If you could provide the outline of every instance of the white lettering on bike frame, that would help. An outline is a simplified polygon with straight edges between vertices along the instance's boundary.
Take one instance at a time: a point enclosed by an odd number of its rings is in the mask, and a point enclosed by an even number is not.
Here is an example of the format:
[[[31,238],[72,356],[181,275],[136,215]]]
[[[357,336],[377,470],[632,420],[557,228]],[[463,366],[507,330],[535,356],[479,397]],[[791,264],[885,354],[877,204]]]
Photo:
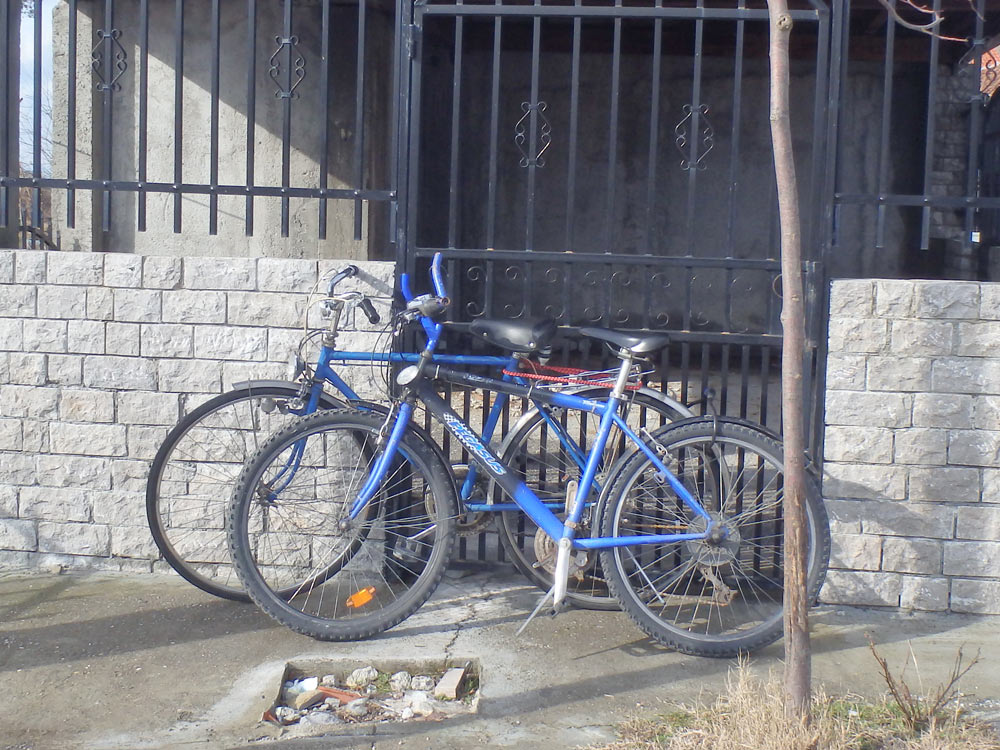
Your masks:
[[[506,474],[506,468],[491,456],[487,448],[480,442],[472,431],[460,420],[450,414],[444,413],[443,418],[459,439],[462,444],[470,451],[475,454],[486,463],[495,474],[500,475]]]

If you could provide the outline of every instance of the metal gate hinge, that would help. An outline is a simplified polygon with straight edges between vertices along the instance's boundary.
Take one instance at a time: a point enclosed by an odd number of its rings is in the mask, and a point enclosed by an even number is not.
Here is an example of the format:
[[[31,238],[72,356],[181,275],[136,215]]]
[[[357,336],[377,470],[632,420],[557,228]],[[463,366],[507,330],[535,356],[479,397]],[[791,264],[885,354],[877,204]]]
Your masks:
[[[417,58],[419,56],[422,31],[421,27],[412,24],[408,26],[408,32],[406,45],[408,57],[411,59]]]

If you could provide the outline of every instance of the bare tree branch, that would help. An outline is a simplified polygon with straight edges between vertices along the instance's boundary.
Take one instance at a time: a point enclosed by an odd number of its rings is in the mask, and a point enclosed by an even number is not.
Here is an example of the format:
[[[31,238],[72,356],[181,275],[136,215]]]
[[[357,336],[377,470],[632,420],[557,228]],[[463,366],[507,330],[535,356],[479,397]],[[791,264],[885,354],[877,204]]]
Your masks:
[[[940,33],[939,28],[946,16],[942,11],[920,4],[914,0],[876,0],[888,12],[891,20],[906,28],[948,41],[969,42],[967,38],[948,36]],[[912,9],[919,13],[931,17],[924,23],[910,21],[902,17],[898,4]],[[973,0],[967,0],[972,10],[978,15]]]

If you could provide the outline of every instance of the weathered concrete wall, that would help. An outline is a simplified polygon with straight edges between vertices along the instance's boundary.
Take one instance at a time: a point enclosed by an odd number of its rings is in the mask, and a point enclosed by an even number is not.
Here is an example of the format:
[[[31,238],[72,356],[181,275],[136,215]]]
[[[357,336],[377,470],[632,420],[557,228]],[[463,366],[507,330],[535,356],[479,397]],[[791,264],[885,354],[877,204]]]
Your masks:
[[[0,250],[0,570],[49,564],[143,571],[153,570],[156,553],[144,516],[144,490],[149,463],[170,427],[195,406],[239,381],[257,377],[287,378],[289,353],[302,337],[301,318],[308,294],[318,278],[341,266],[343,262],[275,259],[146,257],[129,254]],[[361,263],[364,274],[378,280],[384,292],[391,288],[394,266],[388,263]],[[343,334],[342,347],[374,350],[378,333]],[[372,369],[359,367],[347,379],[371,397]]]
[[[1000,363],[995,354],[1000,336],[1000,284],[965,282],[856,280],[832,283],[827,377],[824,490],[832,520],[834,551],[823,599],[829,602],[892,606],[923,610],[1000,614]]]

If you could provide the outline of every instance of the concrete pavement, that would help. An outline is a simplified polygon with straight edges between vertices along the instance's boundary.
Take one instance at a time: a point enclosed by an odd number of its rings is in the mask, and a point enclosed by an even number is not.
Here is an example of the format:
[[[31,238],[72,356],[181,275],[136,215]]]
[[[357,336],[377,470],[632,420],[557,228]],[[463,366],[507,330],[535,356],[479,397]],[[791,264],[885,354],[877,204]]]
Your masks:
[[[0,577],[0,748],[23,750],[58,748],[232,748],[254,741],[280,748],[407,748],[573,747],[612,739],[615,724],[634,710],[654,710],[662,700],[689,701],[719,690],[732,663],[669,652],[643,636],[622,613],[570,611],[556,618],[538,618],[519,640],[514,634],[538,598],[536,592],[504,570],[449,575],[432,600],[412,617],[381,637],[366,642],[326,644],[290,632],[249,606],[214,599],[172,576],[6,574]],[[328,660],[341,666],[392,660],[458,661],[476,657],[482,665],[482,697],[479,714],[441,722],[355,728],[355,735],[283,740],[257,721],[276,693],[286,662]],[[960,645],[969,656],[981,648],[983,660],[961,683],[962,690],[986,712],[1000,707],[1000,618],[919,614],[823,607],[814,612],[814,676],[829,692],[878,693],[884,689],[865,639],[869,632],[891,664],[901,665],[911,642],[925,687],[944,680]],[[755,654],[753,669],[780,668],[781,643]]]

